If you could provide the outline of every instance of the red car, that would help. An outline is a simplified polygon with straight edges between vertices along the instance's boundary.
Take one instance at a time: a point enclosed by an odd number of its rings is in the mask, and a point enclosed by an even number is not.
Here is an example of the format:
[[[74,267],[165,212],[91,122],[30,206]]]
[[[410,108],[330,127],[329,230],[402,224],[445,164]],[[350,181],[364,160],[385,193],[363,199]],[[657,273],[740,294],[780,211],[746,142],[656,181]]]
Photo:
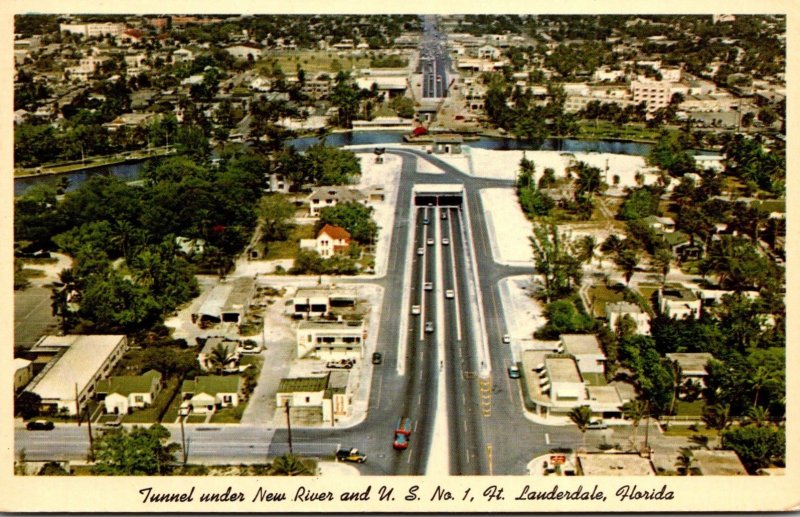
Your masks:
[[[395,431],[393,446],[396,450],[404,450],[408,448],[409,444],[409,439],[412,429],[412,424],[410,419],[406,417],[401,417],[398,421]]]

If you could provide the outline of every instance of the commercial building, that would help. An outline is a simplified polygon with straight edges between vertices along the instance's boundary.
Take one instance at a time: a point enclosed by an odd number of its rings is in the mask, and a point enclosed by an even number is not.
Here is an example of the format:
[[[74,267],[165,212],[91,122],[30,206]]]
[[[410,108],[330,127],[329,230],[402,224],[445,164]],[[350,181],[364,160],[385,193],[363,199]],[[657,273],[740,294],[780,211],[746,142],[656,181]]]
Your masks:
[[[243,320],[255,290],[255,282],[253,278],[247,277],[240,277],[229,283],[221,283],[215,286],[193,317],[193,321],[202,327],[224,322],[240,324]]]
[[[355,306],[357,298],[355,289],[327,288],[299,288],[296,292],[289,307],[291,315],[297,317],[305,317],[307,318],[325,316],[333,309],[338,308],[351,308]]]
[[[345,371],[329,372],[323,377],[306,377],[281,379],[276,395],[276,404],[279,410],[288,403],[290,407],[290,415],[295,421],[302,414],[305,422],[318,422],[334,424],[337,419],[349,416],[352,399],[351,393],[349,372]]]
[[[127,349],[128,339],[123,335],[69,335],[60,340],[60,344],[66,344],[63,351],[57,354],[25,389],[40,396],[43,411],[63,412],[69,415],[76,415],[95,394],[97,383],[106,378]]]
[[[327,360],[354,359],[363,358],[367,335],[363,321],[302,321],[298,326],[296,334],[297,340],[297,358],[314,357]]]

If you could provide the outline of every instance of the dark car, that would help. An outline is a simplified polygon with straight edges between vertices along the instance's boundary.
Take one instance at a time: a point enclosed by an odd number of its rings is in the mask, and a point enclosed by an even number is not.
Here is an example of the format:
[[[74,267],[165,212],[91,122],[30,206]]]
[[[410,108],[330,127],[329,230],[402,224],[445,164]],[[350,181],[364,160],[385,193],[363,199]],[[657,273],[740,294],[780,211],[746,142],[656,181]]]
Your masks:
[[[36,419],[28,422],[26,426],[27,430],[53,430],[55,426],[53,422],[48,420],[40,419]]]
[[[382,354],[378,352],[374,352],[372,356],[372,364],[381,364],[382,362]]]
[[[352,448],[348,449],[341,449],[337,450],[336,455],[337,461],[343,461],[359,463],[363,463],[367,460],[367,456],[359,452],[358,448]]]

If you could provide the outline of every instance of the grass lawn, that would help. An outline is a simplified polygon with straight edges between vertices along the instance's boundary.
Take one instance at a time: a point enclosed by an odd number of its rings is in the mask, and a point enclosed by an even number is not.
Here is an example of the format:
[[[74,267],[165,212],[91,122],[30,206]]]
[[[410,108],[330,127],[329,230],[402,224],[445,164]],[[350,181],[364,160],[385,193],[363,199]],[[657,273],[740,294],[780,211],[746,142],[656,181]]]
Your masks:
[[[588,296],[592,303],[593,317],[601,317],[605,316],[605,307],[607,303],[612,303],[622,301],[624,300],[624,288],[611,288],[602,284],[591,286],[588,291]]]
[[[270,260],[295,258],[299,249],[299,243],[301,239],[310,239],[314,238],[314,225],[296,225],[290,233],[289,238],[284,241],[271,242],[264,260]]]
[[[35,269],[24,267],[26,268],[14,273],[17,281],[25,280],[29,280],[35,278],[40,278],[45,276],[45,272],[39,269]]]
[[[638,290],[642,297],[649,301],[654,293],[661,287],[657,284],[653,284],[639,283],[638,286]]]
[[[687,425],[679,425],[674,423],[670,423],[669,427],[664,431],[664,435],[669,436],[685,436],[702,435],[711,438],[716,438],[717,434],[716,430],[712,429],[708,429],[703,425],[699,425],[697,430],[693,430]]]
[[[675,407],[676,415],[681,416],[701,416],[703,409],[705,405],[703,399],[692,402],[688,402],[679,400],[675,402]]]
[[[205,423],[206,416],[205,414],[196,414],[192,415],[189,415],[186,420],[186,423],[191,424]]]
[[[599,373],[583,373],[582,375],[585,381],[586,381],[592,386],[601,386],[608,385],[604,375]]]
[[[224,408],[217,410],[210,420],[210,423],[239,423],[247,405],[247,402],[242,402],[237,406]]]
[[[273,67],[272,63],[277,63],[286,75],[292,76],[296,75],[298,64],[308,74],[316,74],[320,72],[326,72],[333,78],[338,70],[349,70],[354,66],[358,68],[370,68],[370,57],[362,57],[358,58],[344,54],[340,57],[336,51],[324,51],[302,50],[293,51],[292,50],[270,52],[269,56],[257,62],[256,69],[260,72],[269,73]]]
[[[163,417],[162,420],[163,423],[174,423],[177,419],[180,406],[182,401],[179,394],[175,396],[166,412]]]

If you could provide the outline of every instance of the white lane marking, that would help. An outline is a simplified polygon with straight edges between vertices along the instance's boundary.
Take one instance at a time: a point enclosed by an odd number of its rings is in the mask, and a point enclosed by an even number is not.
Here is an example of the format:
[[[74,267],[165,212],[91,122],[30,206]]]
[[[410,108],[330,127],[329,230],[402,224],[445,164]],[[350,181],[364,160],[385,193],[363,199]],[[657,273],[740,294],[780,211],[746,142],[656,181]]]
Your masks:
[[[408,224],[407,237],[406,259],[404,271],[404,286],[402,296],[400,326],[398,330],[397,359],[396,369],[398,376],[403,376],[405,371],[409,326],[409,322],[411,290],[413,280],[413,262],[415,250],[414,249],[414,234],[416,227],[415,221],[416,221],[417,210],[414,206],[414,199],[411,195],[409,206],[409,214],[413,214]]]
[[[450,245],[448,246],[450,250],[451,268],[453,273],[454,285],[452,286],[454,293],[455,314],[457,331],[457,340],[462,341],[462,331],[459,306],[459,293],[457,277],[457,270],[456,266],[454,245],[452,241],[453,240],[452,221],[450,217],[448,217],[448,228],[449,230],[448,235],[450,239]]]
[[[550,444],[550,440],[549,433],[545,433],[545,442],[548,446]]]

